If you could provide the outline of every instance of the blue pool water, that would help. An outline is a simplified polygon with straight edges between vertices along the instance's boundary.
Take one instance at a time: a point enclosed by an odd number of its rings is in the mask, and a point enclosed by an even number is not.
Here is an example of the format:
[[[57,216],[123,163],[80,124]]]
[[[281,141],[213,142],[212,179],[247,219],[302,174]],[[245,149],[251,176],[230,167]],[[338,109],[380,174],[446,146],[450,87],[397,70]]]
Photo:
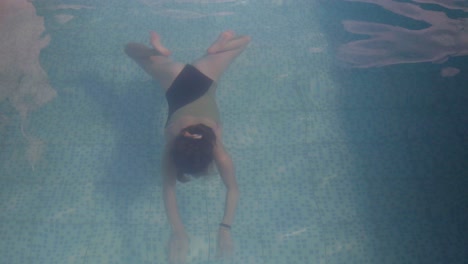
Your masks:
[[[217,96],[223,122],[225,144],[235,163],[240,196],[232,231],[236,251],[230,259],[216,260],[216,240],[218,225],[223,216],[225,188],[217,175],[177,185],[177,195],[181,216],[191,240],[188,263],[282,264],[301,263],[347,264],[418,263],[466,263],[468,259],[468,132],[468,77],[467,73],[468,5],[466,1],[421,0],[174,0],[97,1],[81,0],[10,0],[0,3],[0,264],[45,263],[167,263],[166,245],[170,232],[163,205],[160,166],[164,124],[167,114],[167,106],[162,89],[122,52],[127,42],[149,43],[149,30],[156,30],[173,53],[174,60],[189,62],[201,56],[221,31],[228,29],[253,37],[250,46],[231,66],[219,83]]]

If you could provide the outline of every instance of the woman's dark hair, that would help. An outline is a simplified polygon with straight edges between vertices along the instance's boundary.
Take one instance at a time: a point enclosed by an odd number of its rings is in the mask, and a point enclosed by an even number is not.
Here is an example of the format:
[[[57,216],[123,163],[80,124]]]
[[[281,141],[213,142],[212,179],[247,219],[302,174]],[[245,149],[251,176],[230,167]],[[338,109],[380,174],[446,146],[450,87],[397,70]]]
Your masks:
[[[177,179],[182,182],[185,182],[183,175],[188,174],[194,175],[206,171],[210,164],[214,158],[213,150],[216,142],[216,136],[213,130],[208,126],[201,124],[197,124],[184,128],[174,140],[171,153],[172,159],[178,172]]]

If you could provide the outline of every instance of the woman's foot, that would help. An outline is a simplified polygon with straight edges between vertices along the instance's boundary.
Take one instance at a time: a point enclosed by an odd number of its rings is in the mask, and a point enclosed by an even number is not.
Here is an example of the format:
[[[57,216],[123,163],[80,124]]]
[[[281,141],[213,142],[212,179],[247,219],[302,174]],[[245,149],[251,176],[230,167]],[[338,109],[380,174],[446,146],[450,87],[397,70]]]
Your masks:
[[[150,40],[151,44],[155,50],[163,56],[169,56],[171,53],[171,51],[164,47],[161,42],[160,39],[160,37],[156,32],[152,31],[150,33],[151,37]]]
[[[207,53],[209,54],[213,54],[218,53],[224,51],[224,49],[226,45],[229,41],[235,37],[235,32],[231,30],[229,30],[220,34],[217,40],[208,48]]]

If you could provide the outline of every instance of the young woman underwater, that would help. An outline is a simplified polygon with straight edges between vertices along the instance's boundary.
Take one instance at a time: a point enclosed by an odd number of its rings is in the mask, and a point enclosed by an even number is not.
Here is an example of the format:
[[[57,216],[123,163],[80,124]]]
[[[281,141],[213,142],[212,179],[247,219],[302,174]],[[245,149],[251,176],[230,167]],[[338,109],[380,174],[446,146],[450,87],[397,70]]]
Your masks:
[[[223,145],[221,121],[215,98],[217,83],[223,73],[239,54],[240,55],[250,42],[250,36],[238,36],[232,31],[225,31],[219,35],[218,39],[210,46],[204,56],[190,64],[186,64],[172,61],[169,57],[171,53],[160,41],[160,36],[155,32],[151,32],[151,48],[139,43],[130,43],[125,46],[125,53],[134,60],[150,75],[159,82],[165,92],[169,107],[169,113],[164,131],[165,137],[165,144],[162,167],[163,183],[163,195],[166,211],[171,227],[172,232],[168,243],[169,262],[173,264],[185,263],[189,248],[189,239],[179,215],[176,198],[176,181],[187,182],[190,176],[199,177],[207,174],[212,167],[216,167],[227,189],[225,204],[224,216],[219,226],[218,237],[218,257],[232,255],[233,245],[230,231],[234,216],[239,194],[233,162]]]

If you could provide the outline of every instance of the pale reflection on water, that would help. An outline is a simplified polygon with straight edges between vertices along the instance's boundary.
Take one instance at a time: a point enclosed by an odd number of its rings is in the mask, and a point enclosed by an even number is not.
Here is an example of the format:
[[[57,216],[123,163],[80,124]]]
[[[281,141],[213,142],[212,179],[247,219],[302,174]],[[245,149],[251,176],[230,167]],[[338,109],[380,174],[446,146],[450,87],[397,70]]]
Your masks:
[[[444,63],[452,57],[468,55],[468,18],[451,18],[442,11],[427,10],[418,3],[428,3],[451,9],[468,10],[466,1],[418,0],[413,3],[407,3],[391,0],[344,0],[346,1],[367,3],[377,5],[395,14],[428,24],[428,26],[421,29],[412,29],[379,23],[349,20],[343,21],[344,29],[351,33],[370,36],[365,39],[350,42],[341,46],[338,52],[338,58],[349,66],[360,68],[377,67],[394,64],[423,62]],[[449,68],[441,71],[441,75],[447,77],[457,75],[459,70],[455,68]]]
[[[43,35],[45,30],[43,18],[36,15],[36,10],[32,3],[26,0],[5,0],[0,3],[0,56],[2,59],[0,61],[0,103],[8,100],[14,109],[19,113],[21,121],[21,131],[28,144],[26,151],[23,155],[27,159],[33,170],[40,160],[45,148],[45,143],[39,138],[28,132],[27,120],[30,113],[35,111],[51,101],[57,96],[56,91],[50,86],[47,74],[40,65],[39,58],[40,51],[50,43],[50,36],[47,34]],[[0,136],[4,137],[5,130],[8,125],[7,122],[13,118],[13,113],[4,113],[0,119]]]

